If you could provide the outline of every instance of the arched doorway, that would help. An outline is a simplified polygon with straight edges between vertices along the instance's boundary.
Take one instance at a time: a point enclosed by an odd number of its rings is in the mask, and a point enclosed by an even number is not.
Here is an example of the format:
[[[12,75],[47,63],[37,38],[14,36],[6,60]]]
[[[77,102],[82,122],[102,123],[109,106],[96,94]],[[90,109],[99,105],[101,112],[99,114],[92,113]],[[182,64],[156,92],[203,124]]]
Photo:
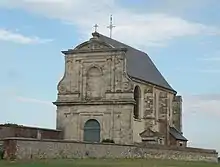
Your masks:
[[[87,121],[84,126],[84,141],[89,142],[100,142],[100,125],[98,121],[94,119],[91,119]]]
[[[141,91],[139,86],[136,86],[134,90],[134,99],[136,103],[134,106],[134,118],[137,119],[140,117],[140,103],[141,95]]]

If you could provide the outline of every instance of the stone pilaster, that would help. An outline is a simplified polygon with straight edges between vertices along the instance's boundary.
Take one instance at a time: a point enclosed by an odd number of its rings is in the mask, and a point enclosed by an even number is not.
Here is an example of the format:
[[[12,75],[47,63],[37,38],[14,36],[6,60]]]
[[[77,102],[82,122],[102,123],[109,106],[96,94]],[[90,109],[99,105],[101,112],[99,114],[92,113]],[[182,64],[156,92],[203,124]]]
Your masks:
[[[144,111],[143,118],[145,121],[145,129],[150,128],[152,128],[155,123],[154,105],[153,87],[151,86],[149,86],[145,89],[144,94]]]
[[[168,114],[168,96],[166,92],[160,92],[159,95],[159,132],[164,135],[165,140],[165,144],[168,145],[169,143],[169,131]]]

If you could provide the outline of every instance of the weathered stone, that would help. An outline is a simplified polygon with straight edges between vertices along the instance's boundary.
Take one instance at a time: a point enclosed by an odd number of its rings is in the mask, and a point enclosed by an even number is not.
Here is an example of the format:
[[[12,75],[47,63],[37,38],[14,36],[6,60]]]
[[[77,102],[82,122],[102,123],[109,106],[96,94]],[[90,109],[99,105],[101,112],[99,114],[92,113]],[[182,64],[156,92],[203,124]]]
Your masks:
[[[218,154],[215,150],[211,150],[192,148],[165,147],[152,145],[128,145],[106,144],[97,144],[75,142],[71,141],[47,140],[41,140],[18,138],[5,139],[6,157],[4,158],[9,158],[12,156],[16,159],[52,159],[83,158],[145,158],[164,159],[168,159],[190,161],[194,161],[217,162]],[[10,148],[6,146],[10,143],[13,143]]]
[[[175,96],[174,100],[173,101],[173,123],[176,128],[180,131],[182,132],[182,97],[180,96]]]
[[[167,127],[172,126],[173,120],[172,116],[173,110],[171,97],[176,93],[156,85],[139,80],[139,79],[128,76],[126,69],[126,49],[115,48],[99,40],[97,32],[89,41],[79,44],[75,49],[64,52],[65,56],[65,72],[64,76],[58,85],[58,92],[57,101],[53,104],[57,105],[57,128],[64,131],[64,139],[72,139],[80,141],[83,141],[83,137],[84,131],[83,127],[86,121],[93,119],[97,120],[100,124],[100,140],[108,138],[113,140],[117,143],[125,144],[130,144],[143,141],[142,140],[139,134],[140,133],[148,128],[161,133],[168,139],[169,133],[168,131],[161,131],[162,124],[159,120],[163,119],[166,123]],[[140,90],[137,100],[134,96],[134,90],[137,85],[140,89]],[[138,115],[133,116],[135,111],[135,108],[138,109]]]

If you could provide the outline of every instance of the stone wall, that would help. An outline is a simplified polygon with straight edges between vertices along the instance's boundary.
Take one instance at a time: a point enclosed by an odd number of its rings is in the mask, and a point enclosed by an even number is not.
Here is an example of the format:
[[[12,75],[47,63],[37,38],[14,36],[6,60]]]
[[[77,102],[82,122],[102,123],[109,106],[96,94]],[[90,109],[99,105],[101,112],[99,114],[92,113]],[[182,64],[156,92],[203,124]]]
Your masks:
[[[138,86],[139,87],[141,92],[140,104],[140,116],[138,120],[134,120],[133,127],[133,134],[134,142],[140,142],[141,140],[139,134],[145,130],[149,128],[155,132],[161,133],[160,134],[160,138],[162,141],[162,143],[169,145],[170,141],[169,140],[169,127],[174,125],[173,124],[173,99],[175,95],[175,93],[171,91],[167,90],[155,85],[138,80],[133,78],[132,80],[134,84],[134,87]]]
[[[145,127],[144,121],[140,119],[138,120],[134,120],[133,125],[133,130],[134,128],[133,133],[133,141],[138,143],[143,141],[142,140],[142,139],[140,135],[139,134],[145,130],[144,125]]]
[[[48,139],[62,139],[63,137],[62,131],[57,130],[53,129],[48,129],[33,127],[29,127],[20,125],[2,124],[4,125],[0,125],[0,139],[6,138],[9,137],[18,137],[31,138]]]
[[[65,158],[145,158],[168,159],[181,160],[192,161],[196,161],[217,162],[218,153],[214,150],[209,150],[193,148],[183,148],[149,145],[133,145],[99,144],[95,144],[69,141],[61,140],[42,140],[19,138],[9,138],[4,140],[4,147],[6,150],[5,158],[28,159],[39,159]]]
[[[170,143],[168,143],[172,146],[185,147],[187,147],[187,141],[183,141],[176,139],[171,135],[169,137]]]
[[[113,106],[109,105],[99,105],[98,107],[93,105],[78,105],[73,107],[69,106],[70,107],[63,106],[59,107],[58,119],[63,119],[59,122],[62,122],[63,126],[64,135],[64,139],[79,141],[83,141],[84,135],[84,126],[86,122],[91,119],[94,119],[98,121],[100,125],[100,142],[104,139],[112,139],[116,143],[132,143],[133,139],[132,132],[132,127],[131,120],[133,116],[132,113],[132,105],[117,105]]]

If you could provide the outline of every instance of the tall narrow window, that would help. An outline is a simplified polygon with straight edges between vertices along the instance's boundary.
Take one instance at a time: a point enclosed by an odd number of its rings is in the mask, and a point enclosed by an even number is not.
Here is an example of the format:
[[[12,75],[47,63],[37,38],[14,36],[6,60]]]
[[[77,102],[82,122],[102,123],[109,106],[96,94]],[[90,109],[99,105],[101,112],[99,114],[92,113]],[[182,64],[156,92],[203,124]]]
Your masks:
[[[135,102],[134,109],[134,118],[137,119],[140,117],[140,104],[141,94],[140,87],[138,86],[136,86],[134,90],[134,98]]]

